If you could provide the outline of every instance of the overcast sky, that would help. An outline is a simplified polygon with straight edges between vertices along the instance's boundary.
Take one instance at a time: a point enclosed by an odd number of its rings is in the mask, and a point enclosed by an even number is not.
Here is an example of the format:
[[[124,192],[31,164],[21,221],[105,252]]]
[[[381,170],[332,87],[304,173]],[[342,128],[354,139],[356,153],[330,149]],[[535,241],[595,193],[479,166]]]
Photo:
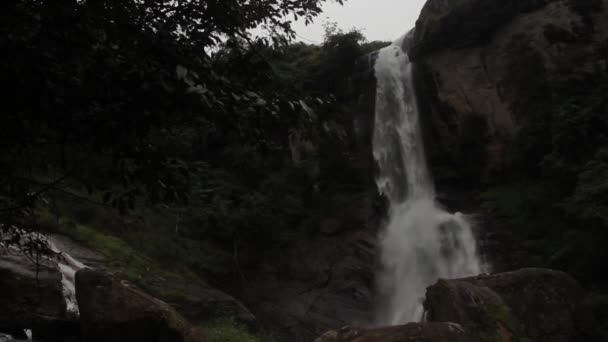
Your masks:
[[[415,23],[426,0],[346,0],[343,7],[331,0],[323,6],[324,12],[316,19],[314,24],[307,26],[302,22],[295,23],[294,28],[299,36],[298,40],[310,43],[321,43],[323,39],[323,23],[327,21],[338,23],[340,28],[347,31],[354,27],[360,29],[369,41],[378,40],[393,41],[414,27]]]

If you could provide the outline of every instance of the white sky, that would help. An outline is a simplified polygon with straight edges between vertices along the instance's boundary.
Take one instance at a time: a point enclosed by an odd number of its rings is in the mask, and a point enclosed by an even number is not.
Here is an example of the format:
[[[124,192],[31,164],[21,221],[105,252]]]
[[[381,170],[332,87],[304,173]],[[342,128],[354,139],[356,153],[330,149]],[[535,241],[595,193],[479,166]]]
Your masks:
[[[322,43],[324,34],[323,23],[327,21],[338,23],[339,28],[347,31],[353,28],[360,29],[369,41],[379,40],[388,41],[393,41],[414,27],[415,23],[426,0],[346,0],[343,7],[333,1],[329,0],[323,7],[323,13],[315,19],[315,23],[306,27],[303,22],[296,22],[293,27],[299,36],[298,40],[309,43]]]

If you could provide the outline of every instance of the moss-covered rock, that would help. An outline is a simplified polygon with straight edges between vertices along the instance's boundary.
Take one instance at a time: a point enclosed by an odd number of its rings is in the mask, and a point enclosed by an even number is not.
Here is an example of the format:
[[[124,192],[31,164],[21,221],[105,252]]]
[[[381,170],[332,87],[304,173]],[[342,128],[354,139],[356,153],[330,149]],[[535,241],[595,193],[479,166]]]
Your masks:
[[[524,269],[519,271],[454,280],[441,280],[428,289],[425,305],[429,321],[445,321],[459,323],[473,333],[475,340],[484,341],[503,341],[571,342],[583,340],[588,333],[581,319],[589,316],[583,308],[584,292],[580,285],[570,276],[562,272],[543,269]]]
[[[455,342],[468,342],[472,341],[470,336],[460,325],[452,323],[411,323],[406,325],[389,327],[375,328],[365,328],[345,327],[338,331],[331,331],[326,333],[313,342],[411,342],[415,341],[434,342],[442,342],[446,341]]]
[[[508,342],[518,340],[522,335],[519,322],[513,316],[510,309],[498,294],[486,287],[477,286],[469,282],[460,280],[441,280],[428,289],[425,303],[425,307],[428,312],[429,321],[446,322],[454,322],[464,325],[471,333],[473,339],[477,341],[500,342]]]

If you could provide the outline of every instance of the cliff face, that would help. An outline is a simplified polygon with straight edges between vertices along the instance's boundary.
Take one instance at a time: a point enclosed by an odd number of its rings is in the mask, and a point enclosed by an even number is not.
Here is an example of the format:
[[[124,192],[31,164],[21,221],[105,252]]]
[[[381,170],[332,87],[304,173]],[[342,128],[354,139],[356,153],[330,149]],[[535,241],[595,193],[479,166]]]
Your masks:
[[[472,0],[449,1],[443,0],[428,0],[416,25],[415,45],[409,52],[418,67],[418,86],[425,125],[425,131],[430,161],[439,182],[454,177],[471,176],[477,179],[483,174],[500,172],[509,167],[512,160],[511,151],[514,139],[539,111],[548,110],[562,95],[556,85],[574,85],[594,78],[596,74],[605,72],[608,64],[605,51],[608,34],[608,1],[604,0],[517,0],[492,1]],[[454,176],[453,169],[461,170],[460,174]]]

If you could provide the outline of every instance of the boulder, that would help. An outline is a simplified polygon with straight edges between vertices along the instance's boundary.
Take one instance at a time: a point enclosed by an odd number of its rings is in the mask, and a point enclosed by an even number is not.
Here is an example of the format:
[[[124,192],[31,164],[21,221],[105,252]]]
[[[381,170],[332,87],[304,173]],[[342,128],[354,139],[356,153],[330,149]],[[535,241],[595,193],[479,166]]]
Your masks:
[[[195,328],[169,305],[147,294],[128,283],[103,272],[84,268],[76,273],[76,291],[81,317],[82,339],[89,342],[115,341],[136,342],[202,342],[207,340],[201,329]]]
[[[493,338],[500,341],[514,341],[525,337],[536,342],[569,342],[580,341],[585,334],[579,319],[585,316],[582,307],[584,292],[580,285],[570,276],[562,272],[543,269],[524,269],[518,271],[454,280],[440,280],[434,285],[428,288],[425,304],[428,321],[453,322],[463,325],[467,330],[476,332],[474,338],[483,341]]]
[[[411,342],[415,341],[434,342],[443,342],[447,341],[454,342],[470,342],[468,334],[460,325],[452,323],[431,323],[412,323],[399,326],[375,328],[357,328],[347,327],[343,328],[339,331],[331,331],[326,333],[313,342]]]
[[[30,329],[35,338],[47,341],[61,341],[77,332],[77,324],[68,318],[66,304],[62,290],[62,276],[56,262],[44,258],[38,265],[25,254],[15,251],[9,251],[8,254],[0,255],[0,314],[0,331],[11,334],[17,338],[25,338],[24,329]]]
[[[455,322],[467,328],[472,334],[472,341],[497,341],[506,342],[513,341],[515,337],[523,336],[520,331],[519,324],[514,318],[509,308],[498,294],[488,288],[478,286],[463,280],[441,280],[428,289],[425,304],[428,320],[440,322]]]

